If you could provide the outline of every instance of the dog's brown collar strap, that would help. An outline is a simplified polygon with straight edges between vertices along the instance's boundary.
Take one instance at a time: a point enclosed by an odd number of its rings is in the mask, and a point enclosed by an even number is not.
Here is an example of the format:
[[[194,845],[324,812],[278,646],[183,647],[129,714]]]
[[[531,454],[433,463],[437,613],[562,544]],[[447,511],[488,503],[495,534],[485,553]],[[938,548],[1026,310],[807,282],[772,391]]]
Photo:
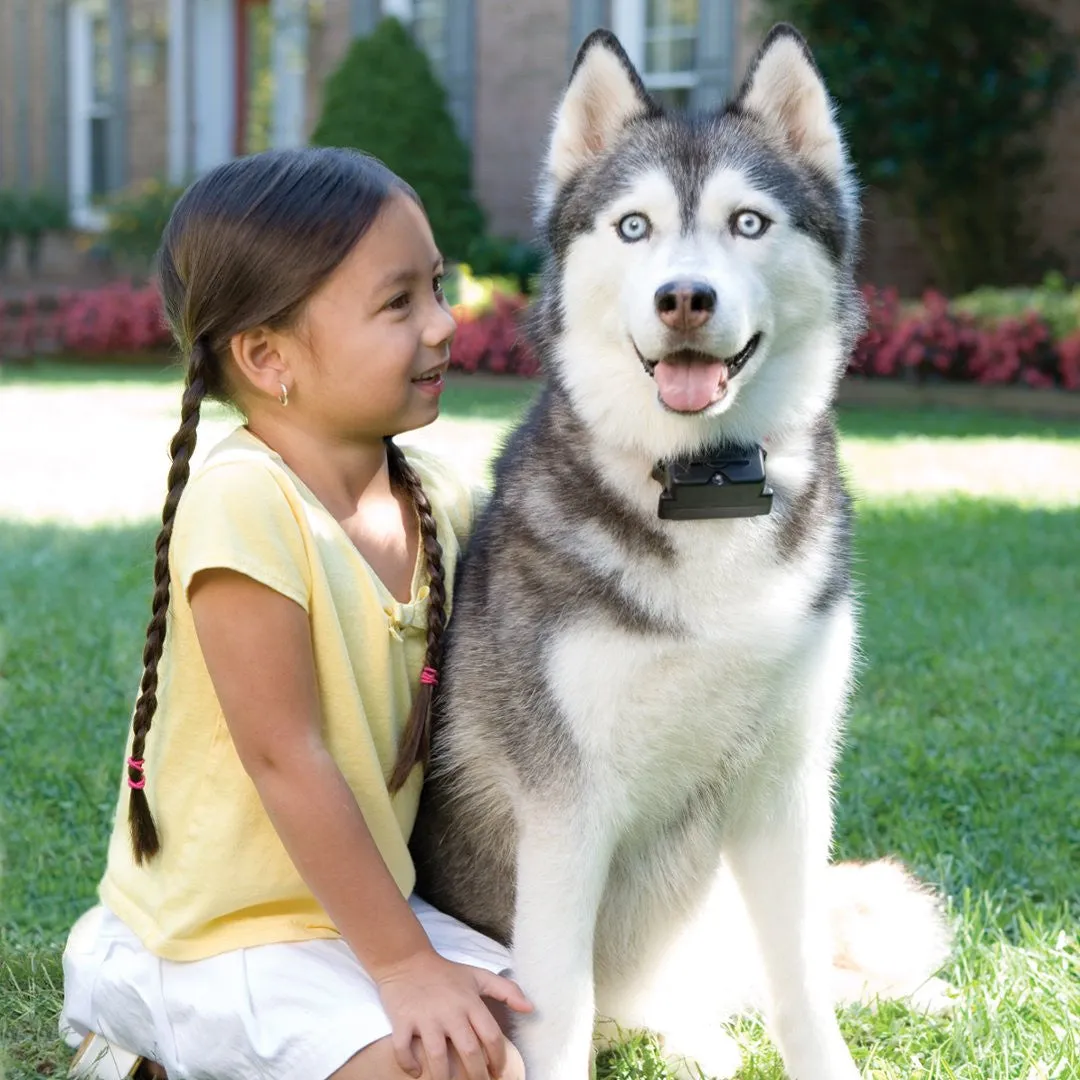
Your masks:
[[[765,467],[766,452],[761,446],[747,447],[724,446],[710,449],[700,454],[657,464],[652,474],[662,488],[658,506],[658,516],[664,520],[726,519],[764,515],[771,511],[773,493],[768,484]]]

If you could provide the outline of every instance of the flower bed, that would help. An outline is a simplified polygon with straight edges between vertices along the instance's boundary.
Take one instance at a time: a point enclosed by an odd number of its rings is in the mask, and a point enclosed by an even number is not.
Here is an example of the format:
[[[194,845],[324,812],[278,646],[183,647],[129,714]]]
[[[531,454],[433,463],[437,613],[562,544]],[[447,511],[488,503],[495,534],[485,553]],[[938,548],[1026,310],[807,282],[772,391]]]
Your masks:
[[[948,382],[1080,390],[1080,329],[1056,335],[1047,315],[1034,310],[1011,316],[986,319],[936,293],[928,293],[917,306],[902,304],[895,290],[866,286],[863,291],[868,311],[868,327],[855,348],[847,373],[858,376],[921,383]],[[50,296],[28,296],[0,302],[0,359],[52,353],[89,357],[164,352],[171,342],[154,287],[117,286]],[[462,305],[454,308],[459,325],[451,353],[451,366],[462,371],[535,376],[540,366],[523,330],[527,299],[495,292],[490,304],[479,309]]]
[[[529,377],[539,374],[539,363],[523,331],[522,323],[528,304],[522,296],[495,295],[490,310],[474,311],[458,306],[453,310],[459,325],[451,349],[451,366],[468,373],[483,372],[513,374]]]
[[[958,310],[942,294],[926,293],[920,306],[910,311],[901,304],[895,290],[867,287],[862,291],[868,307],[868,327],[856,347],[848,368],[850,374],[924,382],[972,382],[990,385],[1018,384],[1038,388],[1080,389],[1080,330],[1056,340],[1044,315],[1034,312],[982,322],[970,311]]]
[[[0,359],[62,353],[68,356],[93,358],[98,356],[139,355],[166,349],[171,343],[171,337],[163,316],[160,298],[155,288],[113,285],[103,288],[18,297],[0,302]]]

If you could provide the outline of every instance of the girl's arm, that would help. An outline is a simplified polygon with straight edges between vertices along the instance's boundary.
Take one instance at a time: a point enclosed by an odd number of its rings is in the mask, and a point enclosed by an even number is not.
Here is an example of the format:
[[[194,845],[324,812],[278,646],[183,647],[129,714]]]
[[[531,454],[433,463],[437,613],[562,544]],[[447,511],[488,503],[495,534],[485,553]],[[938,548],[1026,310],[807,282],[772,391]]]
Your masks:
[[[418,1076],[419,1067],[411,1047],[415,1036],[421,1040],[432,1077],[448,1077],[447,1039],[454,1045],[472,1080],[500,1074],[505,1064],[503,1035],[480,996],[495,998],[522,1012],[531,1008],[515,983],[478,969],[448,962],[436,953],[384,863],[353,794],[321,738],[318,694],[307,613],[294,601],[235,571],[210,569],[196,575],[188,592],[197,636],[238,755],[298,871],[377,985],[394,1029],[393,1042],[402,1068]]]

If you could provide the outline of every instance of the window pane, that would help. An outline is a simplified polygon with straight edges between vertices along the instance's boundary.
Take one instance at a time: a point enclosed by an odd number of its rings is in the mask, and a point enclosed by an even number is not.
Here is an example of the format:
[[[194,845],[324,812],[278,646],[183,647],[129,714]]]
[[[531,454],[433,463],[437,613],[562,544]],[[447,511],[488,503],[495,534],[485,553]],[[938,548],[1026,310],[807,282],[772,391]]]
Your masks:
[[[696,70],[696,51],[698,16],[698,0],[647,0],[646,15],[644,69],[647,74],[674,73],[690,73]]]
[[[674,28],[696,31],[699,17],[699,0],[646,0],[646,30]]]
[[[104,16],[94,16],[90,22],[91,47],[92,100],[95,105],[109,103],[112,91],[112,73],[109,24],[108,18]]]
[[[695,34],[698,26],[699,10],[698,0],[668,0],[668,20],[672,25],[694,30]]]
[[[89,120],[90,128],[90,198],[92,202],[99,201],[109,193],[108,140],[109,120],[102,117],[94,117]]]
[[[696,70],[696,38],[674,39],[670,44],[670,59],[671,67],[667,70],[683,72]]]
[[[684,111],[689,110],[691,92],[691,88],[682,87],[660,90],[650,90],[650,96],[665,109]]]

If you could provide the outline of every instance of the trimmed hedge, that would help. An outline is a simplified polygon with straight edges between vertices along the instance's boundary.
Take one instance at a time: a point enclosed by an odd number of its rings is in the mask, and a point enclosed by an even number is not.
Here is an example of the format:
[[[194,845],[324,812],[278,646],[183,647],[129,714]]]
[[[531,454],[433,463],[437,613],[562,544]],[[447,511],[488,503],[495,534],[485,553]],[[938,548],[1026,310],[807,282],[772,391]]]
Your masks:
[[[325,85],[322,115],[312,137],[313,144],[357,148],[374,155],[412,186],[423,201],[437,243],[449,259],[464,259],[473,241],[483,233],[483,216],[471,193],[470,155],[447,108],[445,91],[435,75],[427,57],[400,22],[390,16],[381,21],[370,36],[356,39],[338,69],[329,77]]]

